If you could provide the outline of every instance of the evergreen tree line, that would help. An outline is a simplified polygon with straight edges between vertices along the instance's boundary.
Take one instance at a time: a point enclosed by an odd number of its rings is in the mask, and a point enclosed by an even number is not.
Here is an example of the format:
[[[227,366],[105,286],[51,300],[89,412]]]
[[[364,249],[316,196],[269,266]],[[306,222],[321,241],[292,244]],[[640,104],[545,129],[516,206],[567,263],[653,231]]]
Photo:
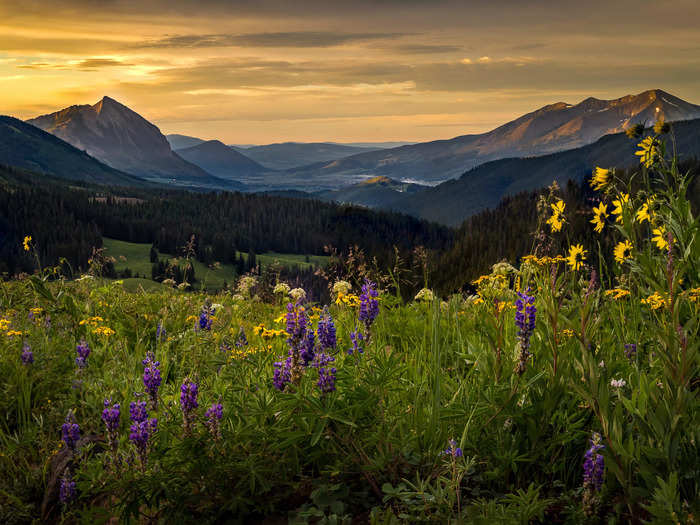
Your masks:
[[[442,295],[458,291],[474,292],[470,283],[481,275],[489,273],[492,265],[497,262],[504,261],[518,265],[522,256],[533,253],[537,243],[551,255],[560,254],[565,256],[572,242],[583,244],[589,251],[588,262],[596,269],[601,264],[611,264],[613,260],[613,248],[620,239],[610,221],[602,233],[596,233],[590,221],[592,217],[592,208],[600,202],[601,194],[592,189],[588,179],[580,183],[571,181],[556,193],[566,204],[565,213],[566,223],[560,233],[552,233],[548,225],[539,220],[538,203],[545,190],[524,192],[502,199],[496,208],[484,211],[469,218],[456,230],[453,245],[437,258],[431,272],[431,283]],[[680,173],[689,173],[693,179],[687,192],[696,214],[700,208],[700,161],[693,159],[679,165]],[[617,175],[630,185],[629,191],[632,196],[639,185],[632,175],[639,170],[618,170]],[[551,209],[545,208],[541,214],[545,217],[551,216]],[[611,198],[607,198],[608,211],[612,211]]]

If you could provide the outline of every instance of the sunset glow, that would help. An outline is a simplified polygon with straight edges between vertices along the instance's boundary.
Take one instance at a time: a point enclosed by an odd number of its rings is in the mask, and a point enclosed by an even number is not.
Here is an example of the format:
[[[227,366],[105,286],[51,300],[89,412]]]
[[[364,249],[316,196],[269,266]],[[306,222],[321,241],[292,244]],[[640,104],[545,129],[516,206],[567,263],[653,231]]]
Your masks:
[[[640,2],[593,2],[525,3],[506,1],[486,3],[401,1],[312,2],[210,2],[156,1],[152,2],[71,0],[66,2],[0,2],[0,112],[25,119],[76,104],[95,104],[104,94],[119,100],[159,126],[164,133],[179,133],[234,143],[266,143],[282,141],[426,141],[485,131],[543,105],[559,101],[576,103],[588,96],[608,99],[659,87],[689,101],[700,101],[700,39],[695,25],[700,15],[700,5],[693,1]],[[585,12],[586,24],[579,23]]]

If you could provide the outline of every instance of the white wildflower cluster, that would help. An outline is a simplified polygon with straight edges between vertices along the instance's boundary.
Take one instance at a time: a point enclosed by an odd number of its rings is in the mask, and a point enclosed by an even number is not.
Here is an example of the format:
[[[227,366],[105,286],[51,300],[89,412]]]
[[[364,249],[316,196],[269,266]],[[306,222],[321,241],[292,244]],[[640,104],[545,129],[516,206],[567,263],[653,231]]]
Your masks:
[[[334,296],[340,296],[349,294],[353,286],[348,282],[344,280],[339,280],[334,283],[332,290]]]
[[[306,293],[304,289],[300,288],[293,288],[289,293],[290,297],[296,302],[304,301],[303,300],[307,298],[306,297]]]
[[[432,302],[434,299],[434,294],[430,289],[426,288],[422,288],[416,295],[414,298],[415,301],[420,302]]]
[[[275,295],[285,296],[289,295],[290,291],[291,290],[289,285],[285,283],[279,283],[274,287],[273,292]]]
[[[244,297],[250,297],[252,288],[254,288],[257,283],[256,277],[251,276],[244,276],[239,279],[237,289],[238,293]]]

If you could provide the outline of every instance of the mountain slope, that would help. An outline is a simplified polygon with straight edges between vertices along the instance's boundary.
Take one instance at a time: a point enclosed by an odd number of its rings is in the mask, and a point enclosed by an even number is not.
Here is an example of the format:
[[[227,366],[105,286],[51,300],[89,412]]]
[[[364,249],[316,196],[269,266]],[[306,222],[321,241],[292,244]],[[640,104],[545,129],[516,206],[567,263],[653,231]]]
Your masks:
[[[465,171],[490,160],[518,156],[540,155],[582,146],[591,143],[606,134],[622,131],[631,123],[652,122],[660,118],[670,121],[696,118],[700,117],[700,106],[688,103],[661,90],[652,90],[608,101],[589,98],[576,105],[561,102],[546,106],[484,134],[462,136],[451,139],[417,144],[356,155],[324,164],[290,170],[291,178],[302,181],[311,177],[334,175],[351,179],[361,176],[374,176],[383,175],[394,179],[433,182],[438,182],[457,177]]]
[[[265,168],[253,160],[217,140],[212,140],[190,147],[176,151],[184,159],[202,168],[216,176],[230,180],[236,180],[237,177],[249,175],[266,171]]]
[[[314,198],[342,203],[350,203],[372,208],[385,208],[390,209],[395,208],[395,204],[407,195],[416,193],[426,188],[425,186],[401,182],[385,177],[377,177],[337,190],[329,191],[313,194]]]
[[[57,112],[28,120],[27,122],[53,134],[101,161],[115,168],[137,176],[164,178],[212,183],[216,183],[216,179],[202,169],[187,162],[172,151],[168,142],[157,127],[127,107],[107,96],[94,105],[79,105],[69,107]]]
[[[169,134],[165,136],[167,140],[170,145],[172,150],[176,151],[175,150],[187,148],[203,143],[205,140],[195,137],[188,136],[179,134]]]
[[[0,164],[17,167],[70,180],[112,185],[133,186],[145,185],[145,181],[112,168],[102,163],[57,137],[25,122],[9,116],[0,116]]]
[[[405,197],[393,203],[392,208],[422,218],[450,225],[458,225],[470,216],[486,208],[496,206],[501,198],[525,190],[533,190],[548,186],[554,179],[562,186],[570,179],[579,181],[596,166],[622,168],[637,165],[635,154],[637,141],[630,140],[623,132],[605,136],[594,143],[583,147],[538,157],[502,159],[483,164],[465,173],[459,178]],[[676,144],[680,159],[700,157],[700,119],[673,123],[672,127],[676,138]]]
[[[368,148],[329,143],[300,143],[288,142],[286,143],[273,144],[243,148],[233,147],[238,151],[267,168],[277,170],[283,170],[313,164],[319,162],[327,162],[357,154],[375,150],[379,148]]]

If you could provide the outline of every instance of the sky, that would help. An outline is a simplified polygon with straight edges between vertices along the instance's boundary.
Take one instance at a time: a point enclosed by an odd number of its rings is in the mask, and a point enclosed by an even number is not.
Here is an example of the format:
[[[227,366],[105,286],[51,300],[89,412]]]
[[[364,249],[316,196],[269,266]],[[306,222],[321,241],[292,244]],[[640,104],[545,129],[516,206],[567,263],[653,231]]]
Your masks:
[[[94,104],[106,94],[133,109],[168,133],[178,133],[238,144],[260,144],[288,141],[311,142],[425,141],[483,132],[547,104],[558,102],[576,103],[588,97],[611,99],[657,87],[700,105],[700,3],[696,0],[579,1],[497,0],[483,1],[417,0],[215,0],[211,1],[157,0],[0,0],[0,113],[26,119],[76,104]]]

